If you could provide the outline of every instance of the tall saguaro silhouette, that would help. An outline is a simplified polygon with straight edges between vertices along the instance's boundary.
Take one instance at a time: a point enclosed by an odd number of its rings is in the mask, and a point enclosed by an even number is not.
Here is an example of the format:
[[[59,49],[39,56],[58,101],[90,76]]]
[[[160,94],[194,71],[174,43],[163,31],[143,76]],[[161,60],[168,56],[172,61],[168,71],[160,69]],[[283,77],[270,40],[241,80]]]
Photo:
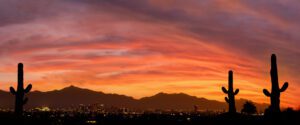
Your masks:
[[[235,100],[235,95],[237,95],[239,91],[239,89],[236,89],[234,92],[233,87],[233,71],[230,70],[228,74],[229,75],[228,78],[228,90],[224,87],[222,87],[222,91],[226,94],[228,94],[228,97],[225,97],[225,101],[229,104],[229,113],[234,113],[232,114],[236,113]]]
[[[23,75],[24,77],[23,65],[24,64],[20,63],[18,65],[18,81],[17,90],[16,90],[12,87],[10,87],[10,91],[14,96],[15,94],[15,113],[18,115],[22,115],[23,111],[23,104],[24,106],[27,102],[28,100],[27,96],[25,99],[24,97],[25,93],[29,93],[32,87],[32,86],[30,83],[24,90],[24,79]]]
[[[288,87],[288,82],[285,82],[281,88],[279,88],[278,75],[277,65],[276,56],[275,54],[272,54],[271,59],[271,68],[270,72],[271,78],[271,85],[272,83],[271,94],[267,89],[263,89],[263,93],[268,97],[270,97],[271,104],[269,108],[270,113],[279,113],[280,111],[280,93],[285,91]]]

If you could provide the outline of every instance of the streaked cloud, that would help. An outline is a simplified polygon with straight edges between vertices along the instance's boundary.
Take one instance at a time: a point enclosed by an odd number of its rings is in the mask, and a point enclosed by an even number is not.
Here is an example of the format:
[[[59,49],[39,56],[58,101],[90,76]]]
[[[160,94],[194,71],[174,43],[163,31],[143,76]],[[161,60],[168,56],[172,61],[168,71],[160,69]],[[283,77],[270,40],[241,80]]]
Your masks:
[[[300,38],[298,34],[300,27],[299,23],[300,19],[299,2],[295,0],[267,0],[263,1],[241,0],[226,1],[222,0],[191,0],[187,1],[177,0],[92,0],[45,0],[21,2],[21,0],[0,0],[0,58],[0,75],[5,78],[0,80],[0,88],[5,90],[16,81],[16,76],[12,75],[16,72],[16,63],[21,62],[25,63],[26,79],[34,84],[34,89],[44,91],[62,88],[71,84],[100,91],[124,94],[136,97],[149,96],[161,91],[168,92],[183,92],[194,95],[223,101],[223,95],[220,90],[220,86],[226,86],[228,69],[234,69],[235,87],[242,89],[237,98],[245,98],[261,102],[268,102],[267,98],[261,92],[263,88],[270,88],[269,67],[270,55],[275,52],[278,56],[281,83],[288,81],[291,86],[282,96],[283,105],[297,107],[300,102],[296,99],[300,94],[297,90],[300,86],[300,81],[297,77],[300,52]]]

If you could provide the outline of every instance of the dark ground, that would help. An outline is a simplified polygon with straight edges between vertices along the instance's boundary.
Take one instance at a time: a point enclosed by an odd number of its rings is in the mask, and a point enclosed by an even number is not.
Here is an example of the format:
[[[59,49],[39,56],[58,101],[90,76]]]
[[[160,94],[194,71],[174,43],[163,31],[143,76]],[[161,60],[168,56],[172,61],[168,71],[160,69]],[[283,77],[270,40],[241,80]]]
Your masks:
[[[298,125],[300,120],[300,111],[287,111],[282,113],[280,117],[273,118],[271,117],[255,115],[244,115],[240,114],[230,115],[225,113],[223,114],[216,114],[194,113],[167,113],[159,114],[155,113],[133,114],[117,114],[89,113],[81,113],[75,112],[71,113],[57,112],[28,112],[24,113],[23,119],[17,119],[12,112],[0,112],[0,125],[13,125],[17,124],[19,125],[23,124],[30,125],[197,125],[217,125],[221,124],[242,125],[262,125],[279,124],[288,125],[286,124]]]

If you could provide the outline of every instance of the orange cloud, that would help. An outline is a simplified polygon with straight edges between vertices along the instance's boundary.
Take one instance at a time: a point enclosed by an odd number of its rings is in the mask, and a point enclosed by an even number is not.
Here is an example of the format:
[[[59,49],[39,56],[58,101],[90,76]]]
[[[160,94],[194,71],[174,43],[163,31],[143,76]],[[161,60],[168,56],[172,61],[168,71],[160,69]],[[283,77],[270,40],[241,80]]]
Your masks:
[[[297,99],[300,80],[296,76],[299,63],[299,38],[296,33],[300,26],[297,22],[299,18],[296,11],[298,6],[277,1],[272,4],[260,3],[266,5],[263,12],[253,1],[240,2],[216,1],[202,1],[192,0],[188,2],[179,0],[172,1],[142,0],[132,2],[112,1],[57,1],[51,2],[39,2],[30,6],[25,3],[20,10],[0,6],[0,16],[11,21],[0,22],[0,62],[1,89],[5,90],[16,82],[16,64],[22,61],[25,65],[25,80],[33,83],[35,90],[45,91],[62,88],[71,84],[99,91],[124,94],[138,98],[155,94],[162,91],[172,93],[184,92],[195,96],[224,101],[220,86],[227,86],[227,73],[230,69],[234,70],[234,86],[241,89],[240,93],[236,98],[244,98],[260,102],[269,102],[268,98],[262,94],[262,88],[270,88],[269,67],[270,54],[275,52],[278,56],[279,71],[281,83],[286,80],[292,85],[282,96],[282,103],[286,106],[297,107],[300,103]],[[274,13],[280,11],[276,8],[285,8],[290,7],[289,12]],[[40,9],[40,5],[49,4],[49,8]],[[25,8],[30,14],[21,13],[22,16],[17,16]],[[19,3],[11,2],[12,6]],[[31,9],[40,11],[31,11]]]

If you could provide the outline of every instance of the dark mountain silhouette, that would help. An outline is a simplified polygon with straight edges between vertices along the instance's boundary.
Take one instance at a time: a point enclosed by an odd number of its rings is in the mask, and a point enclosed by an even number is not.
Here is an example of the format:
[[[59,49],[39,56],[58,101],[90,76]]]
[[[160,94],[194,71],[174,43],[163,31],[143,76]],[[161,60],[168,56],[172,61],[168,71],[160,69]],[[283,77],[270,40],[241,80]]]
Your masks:
[[[135,99],[131,97],[123,95],[113,94],[107,94],[100,92],[93,91],[88,89],[84,89],[73,86],[70,86],[63,89],[45,92],[35,91],[32,92],[27,95],[29,100],[25,108],[30,108],[43,106],[47,106],[53,108],[60,108],[73,106],[77,106],[80,104],[86,104],[84,105],[93,104],[103,104],[108,107],[114,106],[115,107],[127,107],[133,109],[159,109],[166,110],[164,109],[187,110],[194,110],[194,106],[197,105],[199,110],[214,110],[223,111],[227,109],[227,103],[213,100],[209,100],[204,98],[200,98],[182,93],[177,94],[173,94],[159,93],[155,95],[150,97],[146,97],[139,99]],[[14,101],[14,97],[8,92],[0,91],[0,107],[3,108],[13,108]],[[243,99],[237,99],[236,104],[237,110],[240,111],[243,105],[247,100]],[[269,105],[265,104],[260,104],[254,103],[259,111],[262,111]]]
[[[188,95],[183,93],[175,94],[173,94],[159,93],[155,95],[150,97],[146,97],[142,98],[139,100],[142,105],[144,108],[159,109],[174,109],[191,110],[194,108],[192,107],[196,105],[202,110],[222,110],[226,109],[226,105],[224,105],[224,103],[212,100],[208,100],[204,98],[196,98],[198,97]]]
[[[11,94],[11,93],[0,90],[0,99],[1,97],[0,106],[2,108],[14,108],[14,103],[15,99],[14,95]]]
[[[27,104],[31,107],[41,106],[58,107],[63,107],[76,106],[80,104],[84,104],[85,105],[98,103],[103,104],[110,106],[123,107],[132,107],[136,106],[137,101],[131,97],[126,96],[122,95],[112,94],[105,94],[101,92],[96,92],[91,90],[78,88],[74,86],[71,86],[60,90],[56,90],[47,92],[33,92],[28,95],[30,99],[33,99]]]

